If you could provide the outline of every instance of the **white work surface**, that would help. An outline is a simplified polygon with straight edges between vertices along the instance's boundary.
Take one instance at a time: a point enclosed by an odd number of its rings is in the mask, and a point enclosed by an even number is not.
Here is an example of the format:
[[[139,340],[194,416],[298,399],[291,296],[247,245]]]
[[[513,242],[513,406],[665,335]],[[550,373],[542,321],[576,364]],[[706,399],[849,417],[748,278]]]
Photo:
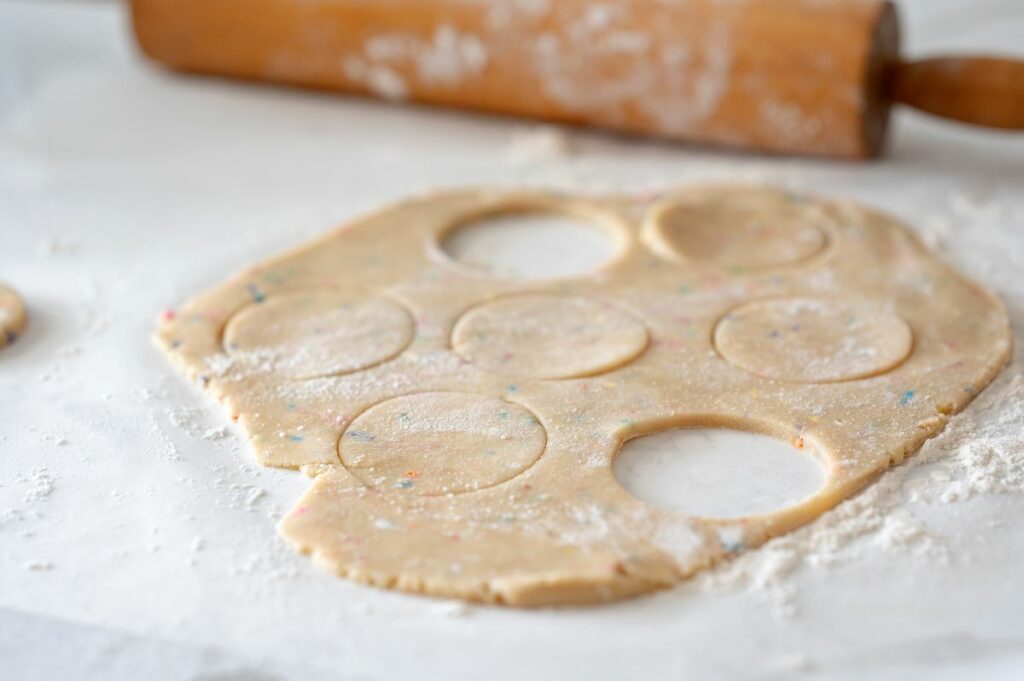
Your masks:
[[[207,79],[177,77],[142,61],[133,48],[122,7],[108,2],[0,1],[0,278],[23,293],[31,312],[30,328],[15,344],[0,351],[0,679],[480,679],[1024,678],[1024,450],[1020,445],[1024,365],[1017,359],[947,432],[852,503],[746,561],[674,590],[609,606],[531,611],[470,607],[362,587],[322,573],[278,539],[273,525],[309,483],[301,474],[257,467],[221,408],[179,377],[148,340],[158,315],[257,259],[274,254],[375,206],[428,188],[492,183],[638,191],[701,180],[753,180],[865,201],[918,227],[943,258],[999,293],[1010,312],[1018,345],[1024,331],[1024,139],[955,128],[905,112],[897,116],[889,157],[874,164],[768,159],[574,132],[571,153],[544,155],[522,142],[523,123]],[[919,0],[904,11],[911,54],[942,49],[1022,50],[1024,7],[1015,1]]]

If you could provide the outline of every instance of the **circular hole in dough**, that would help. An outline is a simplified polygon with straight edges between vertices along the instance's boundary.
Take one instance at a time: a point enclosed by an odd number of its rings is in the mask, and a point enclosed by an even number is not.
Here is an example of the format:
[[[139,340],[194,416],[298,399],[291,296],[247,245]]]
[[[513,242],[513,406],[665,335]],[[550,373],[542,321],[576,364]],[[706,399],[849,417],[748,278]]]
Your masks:
[[[823,383],[853,380],[883,373],[897,366],[911,353],[914,335],[906,322],[892,313],[864,305],[832,300],[804,298],[753,300],[738,307],[721,319],[714,330],[714,343],[720,355],[729,362],[761,377],[802,383]]]
[[[620,367],[640,355],[648,345],[648,331],[641,322],[612,304],[596,299],[547,295],[522,295],[503,298],[477,306],[463,315],[453,327],[452,349],[468,361],[488,371],[525,378],[560,379],[593,375]]]
[[[383,297],[365,298],[333,291],[304,291],[278,294],[246,307],[229,321],[224,331],[224,346],[229,353],[246,354],[261,366],[293,378],[309,378],[347,373],[371,367],[396,356],[404,350],[413,338],[415,327],[410,314],[398,303]]]
[[[613,474],[622,486],[635,497],[654,506],[695,516],[718,518],[732,518],[770,513],[792,506],[816,493],[824,485],[826,477],[815,451],[806,444],[801,448],[770,436],[738,430],[715,428],[686,428],[666,431],[633,439],[627,442],[613,462]]]
[[[495,397],[453,392],[431,392],[403,396],[377,404],[355,418],[339,440],[339,453],[345,468],[371,488],[424,495],[458,494],[494,486],[520,474],[537,461],[546,446],[546,434],[536,417],[524,407]]]
[[[619,249],[608,229],[566,214],[555,212],[525,211],[488,214],[458,225],[443,237],[440,248],[452,259],[472,269],[490,275],[528,280],[578,276],[592,272],[611,260]]]
[[[0,284],[0,348],[15,341],[25,328],[27,321],[27,316],[23,302],[19,295],[12,289]]]
[[[827,244],[827,237],[822,227],[826,216],[815,204],[774,191],[727,191],[723,190],[672,200],[656,209],[652,223],[654,251],[677,262],[707,263],[719,268],[737,271],[766,269],[792,265],[805,261],[823,250]]]

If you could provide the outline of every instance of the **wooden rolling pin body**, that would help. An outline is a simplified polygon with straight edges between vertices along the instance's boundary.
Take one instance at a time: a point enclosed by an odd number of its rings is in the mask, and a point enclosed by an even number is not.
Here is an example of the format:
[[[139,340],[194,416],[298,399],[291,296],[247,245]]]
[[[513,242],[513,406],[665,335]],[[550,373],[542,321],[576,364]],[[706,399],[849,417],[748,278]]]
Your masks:
[[[140,45],[149,57],[177,69],[346,91],[581,124],[692,141],[790,153],[862,158],[876,155],[882,145],[889,111],[884,82],[890,65],[898,59],[898,21],[890,2],[877,0],[428,0],[132,0],[134,26]]]

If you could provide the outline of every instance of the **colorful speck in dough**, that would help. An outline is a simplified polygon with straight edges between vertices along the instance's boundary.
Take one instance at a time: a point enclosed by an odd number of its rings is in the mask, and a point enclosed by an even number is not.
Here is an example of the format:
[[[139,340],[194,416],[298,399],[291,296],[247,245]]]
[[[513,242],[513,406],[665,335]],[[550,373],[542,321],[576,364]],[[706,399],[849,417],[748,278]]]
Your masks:
[[[303,469],[314,477],[311,487],[280,525],[282,536],[327,569],[363,582],[420,593],[521,606],[602,601],[664,588],[713,563],[812,520],[915,450],[991,381],[1010,356],[1007,314],[993,296],[934,259],[906,226],[864,207],[746,187],[696,187],[650,199],[574,197],[537,192],[469,190],[400,202],[250,270],[162,317],[156,339],[182,370],[223,401],[244,428],[260,464]],[[650,506],[630,496],[612,477],[611,462],[625,440],[670,428],[697,426],[736,428],[772,435],[821,460],[826,484],[809,499],[765,515],[729,519],[692,517]],[[620,246],[616,256],[592,273],[544,282],[492,275],[449,262],[440,246],[449,231],[476,216],[523,210],[555,212],[589,220]]]

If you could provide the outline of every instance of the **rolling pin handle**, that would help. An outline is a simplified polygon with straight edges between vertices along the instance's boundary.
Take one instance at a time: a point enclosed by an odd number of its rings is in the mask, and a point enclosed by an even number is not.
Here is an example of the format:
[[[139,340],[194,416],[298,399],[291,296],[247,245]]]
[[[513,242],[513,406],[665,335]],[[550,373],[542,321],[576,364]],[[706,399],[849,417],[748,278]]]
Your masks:
[[[1010,130],[1024,130],[1024,61],[998,57],[939,57],[919,61],[901,62],[895,66],[889,84],[890,98],[936,116],[982,127]]]

